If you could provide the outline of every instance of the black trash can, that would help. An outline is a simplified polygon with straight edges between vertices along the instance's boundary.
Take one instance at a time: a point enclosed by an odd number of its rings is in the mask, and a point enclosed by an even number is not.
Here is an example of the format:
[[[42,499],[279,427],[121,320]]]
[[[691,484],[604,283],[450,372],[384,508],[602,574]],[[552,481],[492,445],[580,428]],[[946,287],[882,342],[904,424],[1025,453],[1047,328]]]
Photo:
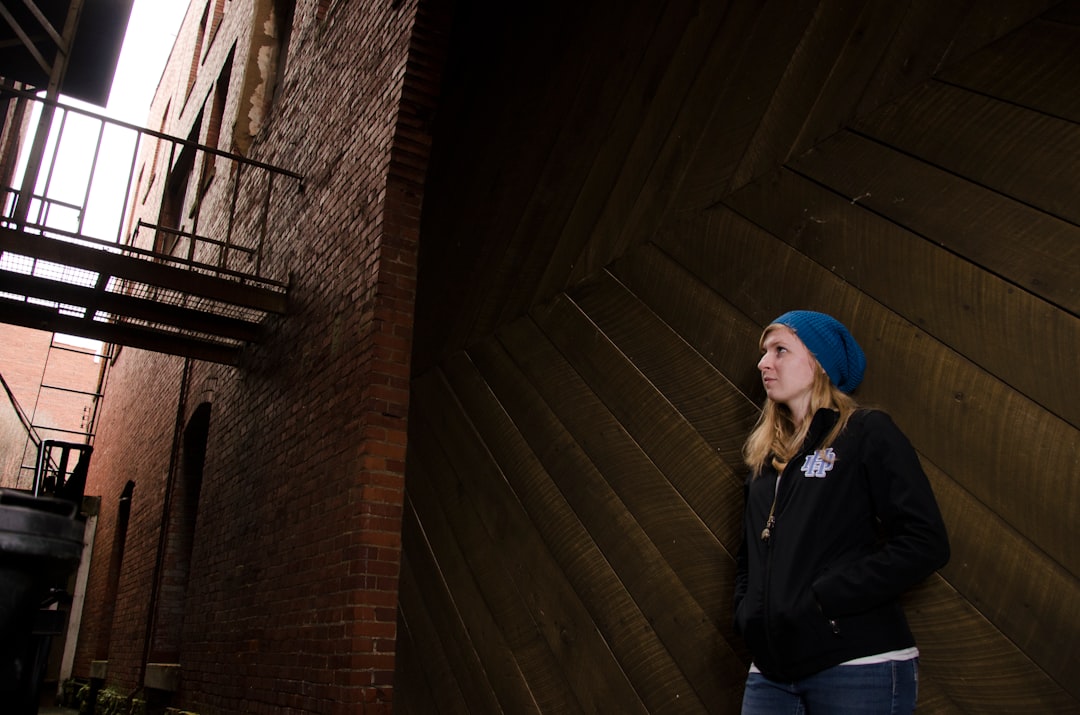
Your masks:
[[[78,517],[76,505],[70,500],[34,496],[22,491],[0,489],[0,702],[4,703],[3,712],[20,715],[37,713],[40,683],[49,645],[48,630],[40,627],[47,614],[41,609],[66,591],[67,580],[77,567],[81,556],[84,524]]]

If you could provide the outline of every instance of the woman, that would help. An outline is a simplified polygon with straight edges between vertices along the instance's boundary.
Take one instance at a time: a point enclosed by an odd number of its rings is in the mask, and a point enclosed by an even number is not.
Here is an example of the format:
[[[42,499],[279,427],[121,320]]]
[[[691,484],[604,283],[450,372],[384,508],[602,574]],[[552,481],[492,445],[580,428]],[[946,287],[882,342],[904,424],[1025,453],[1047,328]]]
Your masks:
[[[865,367],[864,353],[844,325],[822,313],[795,310],[779,317],[762,332],[758,367],[768,396],[760,419],[744,445],[744,458],[751,471],[746,486],[744,543],[738,555],[734,619],[754,658],[744,692],[742,714],[795,713],[839,715],[859,713],[911,713],[917,696],[918,650],[898,601],[902,593],[945,564],[950,556],[946,532],[933,492],[910,443],[885,412],[859,408],[849,394],[860,384]]]

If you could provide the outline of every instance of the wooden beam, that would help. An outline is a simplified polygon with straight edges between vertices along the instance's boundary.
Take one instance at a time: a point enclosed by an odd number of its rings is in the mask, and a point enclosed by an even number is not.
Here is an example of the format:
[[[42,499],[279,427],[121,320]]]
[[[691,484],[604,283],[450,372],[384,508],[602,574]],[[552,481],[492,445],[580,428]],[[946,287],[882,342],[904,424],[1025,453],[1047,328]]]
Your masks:
[[[1034,21],[974,54],[965,61],[946,67],[937,75],[940,79],[1050,115],[1080,123],[1080,92],[1076,92],[1076,77],[1080,64],[1080,26],[1039,19]]]
[[[482,516],[474,509],[472,490],[458,478],[439,441],[452,439],[446,430],[421,430],[429,439],[421,439],[415,449],[410,449],[411,464],[419,463],[408,488],[411,500],[421,518],[439,568],[477,650],[490,688],[506,712],[522,713],[561,712],[582,712],[546,640],[532,610],[521,603],[519,590],[515,588],[513,559],[506,559],[505,543],[499,544],[486,529]],[[442,400],[432,400],[427,403],[437,413],[445,407]],[[423,419],[419,412],[413,412],[411,419]]]
[[[911,159],[892,160],[876,152],[863,155],[847,150],[827,161],[836,171],[815,170],[812,181],[784,170],[725,199],[740,214],[842,278],[1075,427],[1080,427],[1080,378],[1074,355],[1080,348],[1080,320],[1003,278],[1001,274],[1029,281],[1033,275],[1046,280],[1037,286],[1062,296],[1070,291],[1080,298],[1076,284],[1076,259],[1080,230],[943,173],[928,178],[926,171],[911,172]],[[823,187],[817,181],[845,183],[862,191],[851,198]],[[980,266],[979,257],[993,253],[1010,259],[995,266]],[[854,185],[843,180],[856,171],[874,180]],[[1032,346],[1044,343],[1047,349],[1039,361],[1031,360]],[[1030,241],[1017,240],[1031,228],[1048,230],[1033,232]],[[831,153],[821,150],[808,159]]]
[[[491,339],[476,346],[469,354],[489,390],[468,395],[491,405],[489,414],[506,423],[505,440],[489,439],[487,444],[535,523],[542,525],[546,540],[576,591],[585,596],[596,626],[651,713],[666,708],[676,694],[683,694],[685,708],[703,707],[693,692],[692,684],[654,633],[656,626],[649,617],[668,621],[675,607],[669,602],[664,610],[652,610],[659,605],[644,603],[658,596],[653,590],[665,568],[624,509],[611,508],[619,503],[594,466],[507,353]],[[679,636],[685,638],[689,632],[684,628]]]
[[[556,708],[545,704],[544,712],[593,712],[646,713],[645,708],[615,657],[597,631],[589,609],[548,546],[545,532],[551,528],[551,519],[537,519],[524,506],[484,442],[501,439],[503,430],[514,431],[503,416],[490,412],[490,402],[476,402],[476,394],[463,395],[475,408],[475,412],[461,404],[450,385],[435,378],[417,381],[419,411],[432,416],[424,425],[438,427],[416,431],[420,441],[431,435],[439,437],[448,467],[433,475],[442,494],[440,500],[448,517],[460,523],[453,533],[466,534],[483,524],[498,549],[475,562],[505,560],[506,583],[520,593],[520,618],[525,619],[516,628],[541,634],[554,655],[553,661],[543,665],[554,669],[543,676],[551,687],[564,687],[573,693],[577,701]],[[451,367],[458,388],[469,393],[484,386],[467,360],[457,359]],[[483,554],[484,544],[477,551],[466,547],[466,553]]]
[[[1076,201],[1080,188],[1080,125],[942,82],[928,82],[899,101],[855,122],[855,130],[902,152],[1074,224],[1080,224],[1080,206]]]
[[[410,501],[406,497],[403,519],[403,542],[408,548],[403,550],[399,582],[399,623],[395,661],[397,682],[408,682],[408,687],[394,693],[394,712],[403,715],[426,715],[445,712],[466,713],[478,703],[466,701],[455,671],[460,662],[449,651],[452,646],[443,644],[440,637],[441,613],[435,612],[430,603],[432,595],[419,584],[423,577],[414,575],[412,567],[413,549],[427,547],[421,538],[413,534],[423,534]],[[431,559],[418,559],[426,563]]]
[[[653,630],[657,646],[664,649],[690,682],[691,690],[671,690],[686,702],[734,704],[741,695],[742,678],[734,680],[731,653],[715,648],[719,631],[713,617],[721,584],[701,585],[711,577],[698,571],[719,568],[719,560],[693,566],[678,546],[686,541],[689,553],[723,553],[717,542],[674,489],[576,371],[531,320],[519,320],[503,328],[500,338],[546,406],[558,427],[564,447],[548,469],[622,581]]]
[[[789,168],[836,193],[849,208],[862,207],[918,235],[990,273],[995,274],[1074,315],[1080,315],[1080,284],[1077,280],[1077,267],[1080,263],[1080,227],[1047,214],[1023,202],[1015,201],[975,182],[851,132],[840,132],[810,153],[792,162]],[[811,208],[801,190],[798,202],[785,209],[788,227],[780,231],[777,226],[785,221],[769,212],[778,209],[784,191],[773,186],[769,206],[758,207],[754,220],[782,238],[794,227],[797,214]],[[728,203],[750,203],[748,197],[735,195]],[[746,190],[768,198],[768,191],[760,188]],[[806,217],[800,223],[811,229]]]
[[[410,545],[403,563],[403,575],[412,588],[404,587],[401,592],[402,608],[410,615],[411,621],[425,625],[425,649],[432,648],[435,656],[446,662],[452,672],[444,674],[456,687],[448,689],[445,695],[450,706],[460,702],[480,712],[491,713],[502,712],[499,703],[487,681],[475,640],[471,637],[459,611],[446,579],[442,577],[432,541],[428,536],[410,497],[406,499],[402,522],[402,541]]]

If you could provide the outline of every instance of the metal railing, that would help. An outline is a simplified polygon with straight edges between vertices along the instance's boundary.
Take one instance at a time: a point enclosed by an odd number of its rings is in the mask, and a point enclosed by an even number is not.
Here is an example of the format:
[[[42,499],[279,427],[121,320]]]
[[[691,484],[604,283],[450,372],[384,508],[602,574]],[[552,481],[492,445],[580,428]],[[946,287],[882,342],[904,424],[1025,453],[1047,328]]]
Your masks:
[[[211,147],[46,99],[31,92],[0,84],[0,111],[2,115],[0,159],[0,226],[177,266],[213,276],[241,281],[283,285],[281,281],[264,274],[264,252],[276,179],[292,182],[296,191],[303,191],[303,179],[299,174]],[[38,266],[16,267],[0,264],[4,268],[21,272],[38,270]],[[150,216],[133,209],[134,205],[149,206]],[[175,220],[170,223],[168,214],[187,218],[190,223]],[[200,227],[199,219],[213,218]]]

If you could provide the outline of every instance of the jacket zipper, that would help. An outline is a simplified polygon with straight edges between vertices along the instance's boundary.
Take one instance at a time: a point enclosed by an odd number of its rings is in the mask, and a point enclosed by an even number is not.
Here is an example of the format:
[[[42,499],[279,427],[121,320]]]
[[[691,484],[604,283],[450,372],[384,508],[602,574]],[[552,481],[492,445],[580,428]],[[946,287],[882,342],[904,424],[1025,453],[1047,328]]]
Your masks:
[[[773,556],[775,536],[774,532],[776,523],[775,514],[770,514],[766,529],[768,530],[768,537],[764,539],[766,546],[764,612],[766,640],[773,662],[780,662],[774,641],[771,623],[772,599],[772,588],[771,584],[773,565]],[[777,474],[776,492],[774,496],[774,508],[779,502],[779,489],[783,481],[784,474],[793,463],[789,462],[783,471]]]
[[[771,626],[772,594],[771,582],[773,561],[773,550],[777,518],[775,513],[771,513],[767,521],[766,528],[767,535],[763,533],[763,539],[766,544],[766,567],[764,609],[765,627],[767,643],[774,662],[781,662],[781,658],[777,657],[777,649],[775,645]],[[778,508],[780,499],[779,489],[782,484],[786,484],[785,479],[790,481],[790,477],[786,476],[792,465],[805,461],[806,456],[815,451],[814,449],[803,449],[786,465],[784,470],[777,475],[778,483],[773,505]],[[821,614],[827,621],[831,630],[835,635],[839,635],[840,631],[839,625],[836,619],[828,618]]]

